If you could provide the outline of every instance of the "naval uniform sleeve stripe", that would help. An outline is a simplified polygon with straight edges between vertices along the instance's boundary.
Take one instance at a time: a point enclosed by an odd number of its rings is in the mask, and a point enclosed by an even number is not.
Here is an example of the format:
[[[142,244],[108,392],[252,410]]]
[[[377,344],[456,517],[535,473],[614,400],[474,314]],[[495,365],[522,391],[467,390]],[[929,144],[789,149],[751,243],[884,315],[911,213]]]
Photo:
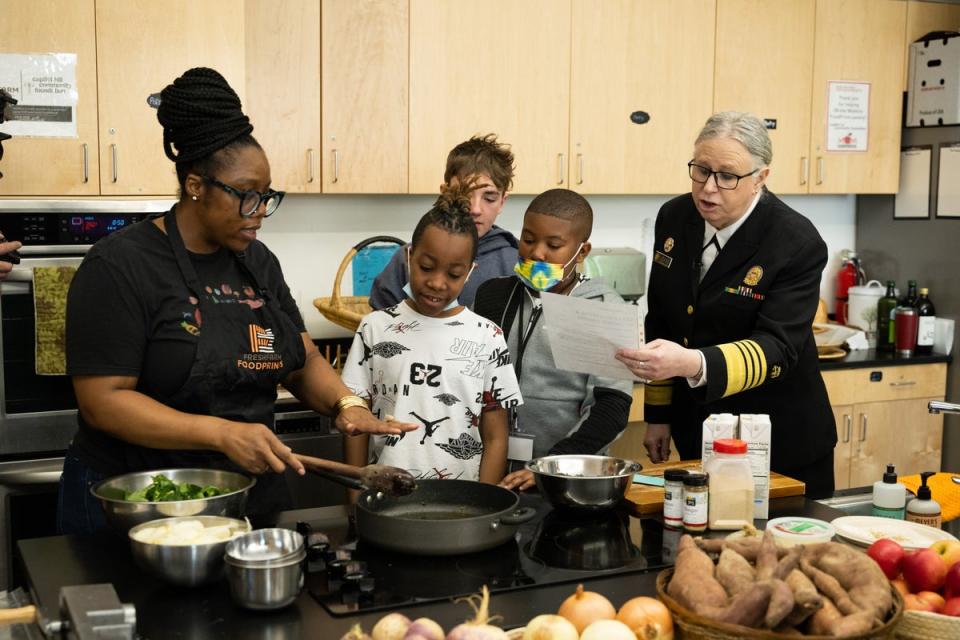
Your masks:
[[[753,383],[746,388],[752,388],[760,385],[765,381],[767,369],[765,355],[762,348],[756,341],[750,340],[745,340],[744,343],[754,355],[755,361],[755,374]]]
[[[646,386],[644,390],[644,403],[653,406],[669,406],[672,402],[672,398],[673,382],[671,378],[666,380],[650,381]]]
[[[726,386],[722,397],[730,396],[743,390],[746,377],[745,360],[739,346],[735,343],[725,343],[718,346],[724,358],[726,366]]]
[[[750,347],[747,341],[737,341],[736,344],[744,359],[744,363],[746,374],[741,391],[747,390],[756,386],[756,379],[758,366],[758,362],[753,351]]]

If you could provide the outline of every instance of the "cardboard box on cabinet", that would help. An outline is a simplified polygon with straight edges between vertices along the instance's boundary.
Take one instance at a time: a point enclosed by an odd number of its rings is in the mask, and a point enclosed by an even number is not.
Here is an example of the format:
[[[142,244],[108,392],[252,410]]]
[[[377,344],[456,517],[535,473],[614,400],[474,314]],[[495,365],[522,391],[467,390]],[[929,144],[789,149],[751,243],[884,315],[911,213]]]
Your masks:
[[[906,120],[906,127],[924,127],[956,124],[960,123],[960,32],[931,32],[910,45],[908,90]]]

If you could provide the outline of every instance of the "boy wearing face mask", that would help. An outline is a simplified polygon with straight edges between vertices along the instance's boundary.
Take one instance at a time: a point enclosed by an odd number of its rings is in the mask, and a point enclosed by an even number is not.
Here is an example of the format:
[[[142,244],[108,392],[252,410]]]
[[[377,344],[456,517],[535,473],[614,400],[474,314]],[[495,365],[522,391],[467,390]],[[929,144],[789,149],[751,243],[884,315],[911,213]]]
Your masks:
[[[511,430],[533,437],[533,457],[562,454],[596,454],[604,452],[626,427],[632,396],[632,382],[556,369],[541,316],[540,291],[614,303],[623,302],[617,293],[601,282],[592,280],[576,272],[576,267],[589,255],[593,216],[591,206],[581,195],[567,189],[552,189],[537,196],[526,209],[519,246],[519,258],[513,276],[492,279],[482,284],[475,295],[474,312],[502,326],[525,403],[512,412]],[[500,484],[508,488],[524,490],[534,485],[532,473],[522,469],[507,475]]]

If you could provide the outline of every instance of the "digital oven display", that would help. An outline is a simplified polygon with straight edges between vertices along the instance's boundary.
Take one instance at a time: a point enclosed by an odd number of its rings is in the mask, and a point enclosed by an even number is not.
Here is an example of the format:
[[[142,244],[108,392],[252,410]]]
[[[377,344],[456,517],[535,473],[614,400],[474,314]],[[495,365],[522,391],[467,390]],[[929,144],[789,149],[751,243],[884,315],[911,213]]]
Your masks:
[[[125,214],[76,214],[62,217],[59,236],[59,244],[91,244],[112,233],[131,225],[139,219],[139,215]]]

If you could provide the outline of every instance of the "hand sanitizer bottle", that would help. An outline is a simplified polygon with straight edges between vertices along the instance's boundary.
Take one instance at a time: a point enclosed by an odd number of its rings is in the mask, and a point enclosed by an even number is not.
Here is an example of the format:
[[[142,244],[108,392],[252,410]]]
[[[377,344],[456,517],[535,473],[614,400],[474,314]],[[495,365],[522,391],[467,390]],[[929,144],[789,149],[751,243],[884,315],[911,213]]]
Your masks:
[[[876,516],[904,520],[906,499],[906,487],[898,482],[894,464],[888,464],[882,480],[874,483],[873,488],[873,503],[872,514]]]
[[[940,503],[932,499],[932,494],[927,482],[928,478],[934,476],[936,472],[928,471],[920,474],[921,478],[921,484],[917,491],[916,498],[908,503],[906,511],[906,520],[930,526],[936,528],[941,528],[942,514]]]

